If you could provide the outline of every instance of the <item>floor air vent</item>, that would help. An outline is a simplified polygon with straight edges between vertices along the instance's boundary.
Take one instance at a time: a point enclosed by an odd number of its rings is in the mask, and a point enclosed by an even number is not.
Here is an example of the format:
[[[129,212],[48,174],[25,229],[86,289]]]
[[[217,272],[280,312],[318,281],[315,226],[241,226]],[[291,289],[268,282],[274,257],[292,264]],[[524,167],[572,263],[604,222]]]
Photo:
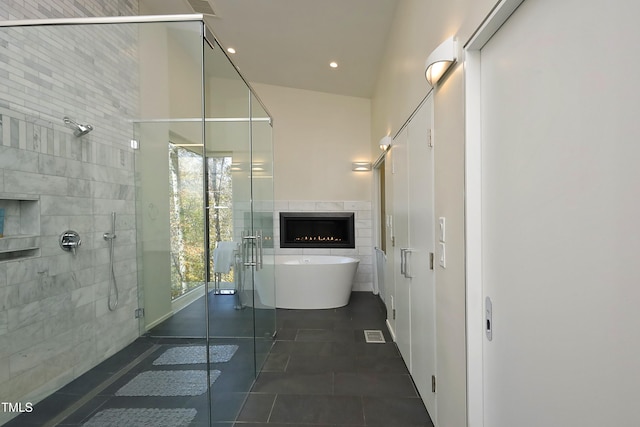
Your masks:
[[[366,343],[384,343],[386,342],[383,334],[381,330],[364,330],[364,334]]]

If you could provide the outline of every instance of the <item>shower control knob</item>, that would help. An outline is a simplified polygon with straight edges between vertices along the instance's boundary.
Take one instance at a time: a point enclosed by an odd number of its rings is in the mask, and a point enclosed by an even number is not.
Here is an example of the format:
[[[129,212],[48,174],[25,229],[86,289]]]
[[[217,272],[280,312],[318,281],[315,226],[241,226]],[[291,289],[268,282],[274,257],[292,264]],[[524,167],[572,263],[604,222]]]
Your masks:
[[[60,246],[63,250],[71,252],[75,256],[77,248],[81,245],[82,242],[79,234],[72,230],[68,230],[61,234],[59,241]]]

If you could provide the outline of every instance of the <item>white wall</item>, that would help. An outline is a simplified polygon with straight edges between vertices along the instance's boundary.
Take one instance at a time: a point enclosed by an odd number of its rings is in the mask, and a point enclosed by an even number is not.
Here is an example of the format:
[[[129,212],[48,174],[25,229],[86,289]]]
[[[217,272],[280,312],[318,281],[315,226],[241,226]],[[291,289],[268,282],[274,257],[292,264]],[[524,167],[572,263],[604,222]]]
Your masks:
[[[355,161],[371,161],[370,145],[370,100],[366,99],[255,83],[251,84],[273,117],[275,214],[274,223],[277,254],[330,254],[357,257],[360,261],[353,287],[354,291],[373,291],[373,256],[371,204],[373,172],[353,172],[350,164]],[[355,212],[356,244],[355,249],[278,249],[279,229],[278,215],[279,211],[344,211]]]
[[[353,172],[350,165],[354,161],[371,161],[370,142],[370,100],[366,99],[255,83],[252,85],[274,119],[273,131],[275,166],[275,200],[371,200],[372,173]]]
[[[447,268],[436,267],[437,346],[438,350],[437,360],[438,406],[436,424],[441,427],[460,427],[466,425],[465,326],[464,213],[464,92],[462,67],[458,64],[435,92],[434,99],[435,187],[435,217],[446,217],[447,229]],[[446,38],[453,35],[464,42],[480,24],[496,2],[495,0],[461,0],[454,2],[435,0],[401,0],[398,6],[372,102],[372,130],[371,153],[379,153],[378,142],[382,136],[395,134],[430,89],[424,77],[424,63],[428,54]]]

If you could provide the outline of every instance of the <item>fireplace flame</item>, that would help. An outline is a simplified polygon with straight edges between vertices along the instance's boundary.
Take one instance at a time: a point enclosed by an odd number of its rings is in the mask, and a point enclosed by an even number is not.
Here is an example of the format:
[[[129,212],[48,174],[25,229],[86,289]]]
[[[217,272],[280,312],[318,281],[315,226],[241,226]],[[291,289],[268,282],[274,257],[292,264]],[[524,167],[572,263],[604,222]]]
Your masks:
[[[323,236],[317,235],[319,236],[304,236],[296,237],[294,240],[298,242],[340,242],[344,240],[342,239],[337,237],[329,236]]]

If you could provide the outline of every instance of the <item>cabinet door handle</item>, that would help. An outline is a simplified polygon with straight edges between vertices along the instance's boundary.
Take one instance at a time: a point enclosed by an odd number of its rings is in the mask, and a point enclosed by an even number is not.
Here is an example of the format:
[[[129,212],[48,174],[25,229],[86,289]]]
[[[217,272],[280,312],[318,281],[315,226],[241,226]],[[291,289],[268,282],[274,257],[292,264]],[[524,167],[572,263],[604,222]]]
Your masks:
[[[409,279],[413,278],[410,267],[411,265],[410,260],[411,262],[411,256],[409,256],[412,252],[413,250],[409,248],[408,247],[405,251],[404,260],[405,258],[405,277]]]
[[[412,279],[410,278],[414,277],[411,275],[409,267],[410,267],[410,260],[408,255],[412,252],[412,248],[401,248],[400,251],[401,256],[400,265],[400,273],[406,278]]]

